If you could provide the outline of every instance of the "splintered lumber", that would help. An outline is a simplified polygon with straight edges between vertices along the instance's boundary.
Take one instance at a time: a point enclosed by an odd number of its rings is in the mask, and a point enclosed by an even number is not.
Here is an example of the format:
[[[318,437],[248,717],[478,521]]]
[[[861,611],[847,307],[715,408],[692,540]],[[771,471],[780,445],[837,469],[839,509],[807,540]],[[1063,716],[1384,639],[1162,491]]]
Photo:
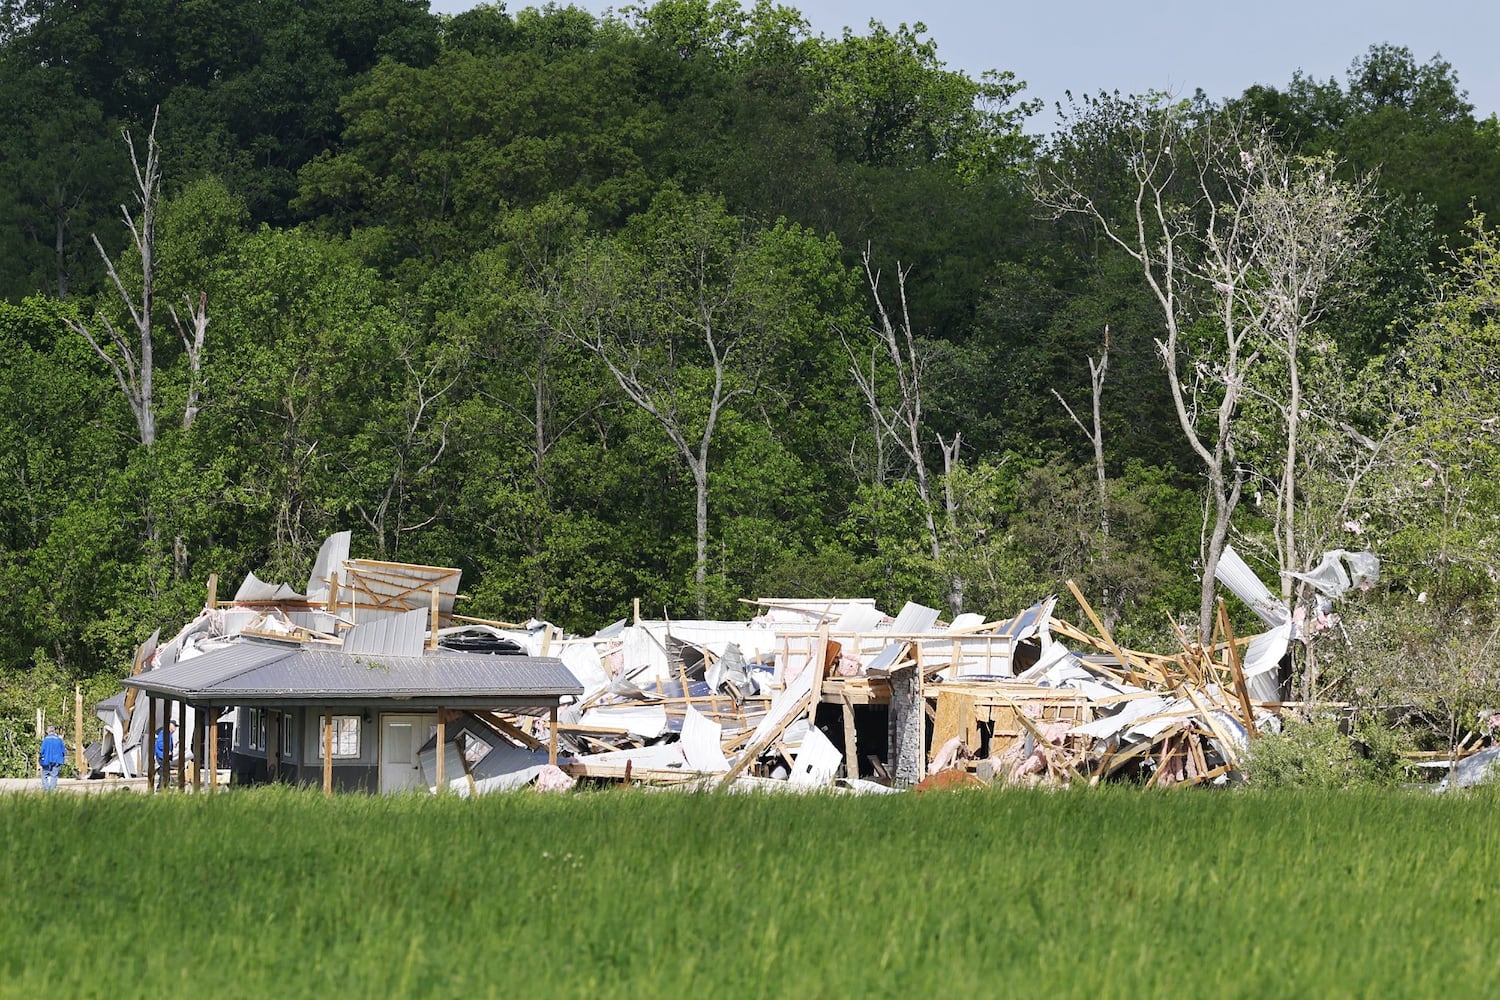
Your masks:
[[[1204,723],[1219,741],[1226,763],[1232,766],[1237,766],[1237,757],[1234,750],[1233,736],[1225,730],[1215,715],[1215,710],[1205,704],[1191,684],[1185,684],[1180,688],[1197,709]]]
[[[739,773],[755,760],[758,755],[773,744],[793,721],[803,715],[812,703],[814,687],[817,683],[819,671],[810,664],[779,697],[755,731],[755,735],[747,748],[735,762],[719,784],[720,789],[726,788]]]
[[[473,713],[481,722],[525,748],[535,751],[549,749],[546,744],[529,733],[493,712],[477,712]]]
[[[1184,731],[1187,723],[1183,722],[1163,731],[1154,739],[1144,740],[1126,749],[1116,752],[1109,760],[1106,766],[1101,766],[1099,773],[1101,777],[1107,777],[1119,770],[1126,764]]]
[[[1218,603],[1218,615],[1226,642],[1226,651],[1235,693],[1240,705],[1243,721],[1246,727],[1248,740],[1254,740],[1257,734],[1251,702],[1240,656],[1225,603],[1221,598]]]
[[[1116,656],[1118,660],[1127,670],[1131,670],[1134,664],[1122,648],[1118,646],[1110,632],[1099,618],[1074,581],[1070,579],[1067,583],[1068,588],[1083,611],[1098,631],[1100,639],[1105,643],[1107,649]]]

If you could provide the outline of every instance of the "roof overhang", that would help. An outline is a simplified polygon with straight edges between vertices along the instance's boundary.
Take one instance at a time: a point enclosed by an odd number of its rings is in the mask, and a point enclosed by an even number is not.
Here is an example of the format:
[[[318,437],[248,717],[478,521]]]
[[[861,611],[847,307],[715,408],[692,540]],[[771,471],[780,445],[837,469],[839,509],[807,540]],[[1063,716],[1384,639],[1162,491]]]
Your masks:
[[[478,654],[434,651],[418,656],[396,656],[373,653],[351,653],[296,644],[245,640],[224,648],[124,679],[124,685],[150,696],[197,705],[446,708],[479,708],[511,711],[551,707],[582,694],[582,685],[559,658]]]

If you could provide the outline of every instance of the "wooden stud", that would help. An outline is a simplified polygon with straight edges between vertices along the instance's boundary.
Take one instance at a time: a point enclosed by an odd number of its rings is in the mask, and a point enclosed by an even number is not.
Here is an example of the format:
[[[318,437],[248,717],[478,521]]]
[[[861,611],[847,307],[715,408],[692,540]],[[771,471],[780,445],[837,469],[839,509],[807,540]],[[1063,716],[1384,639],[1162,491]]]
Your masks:
[[[440,622],[440,588],[435,585],[431,588],[430,633],[428,649],[438,649],[438,634]]]
[[[323,793],[331,796],[333,789],[333,707],[325,707],[323,725],[323,747],[324,751],[323,770]]]
[[[718,787],[724,789],[764,750],[777,740],[792,721],[800,717],[808,706],[811,697],[810,693],[802,697],[787,715],[781,724],[747,748],[720,781]]]
[[[1227,653],[1234,691],[1239,702],[1247,734],[1247,740],[1254,740],[1258,734],[1255,725],[1253,710],[1249,695],[1247,683],[1225,603],[1219,599],[1219,616],[1226,639]]]
[[[208,578],[206,600],[206,608],[213,611],[217,606],[217,589],[218,577],[217,573],[211,573]]]
[[[1117,658],[1122,668],[1126,670],[1128,676],[1133,676],[1134,672],[1132,663],[1115,641],[1075,583],[1070,579],[1067,583],[1068,588],[1093,625],[1098,629],[1100,638]]]
[[[842,698],[842,707],[845,736],[845,772],[846,778],[857,778],[859,774],[857,750],[857,736],[853,706],[846,693]]]

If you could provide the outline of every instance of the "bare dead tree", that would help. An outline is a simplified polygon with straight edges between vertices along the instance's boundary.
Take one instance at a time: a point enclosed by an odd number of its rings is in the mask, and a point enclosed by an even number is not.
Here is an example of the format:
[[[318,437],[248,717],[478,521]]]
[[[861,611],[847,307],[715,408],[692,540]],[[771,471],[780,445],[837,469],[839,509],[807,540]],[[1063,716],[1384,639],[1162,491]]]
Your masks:
[[[1099,525],[1099,539],[1096,558],[1102,562],[1110,559],[1110,523],[1107,478],[1102,421],[1102,398],[1109,357],[1110,332],[1107,323],[1104,328],[1103,347],[1097,360],[1091,356],[1087,359],[1090,376],[1092,415],[1092,424],[1086,426],[1056,387],[1051,391],[1073,422],[1084,434],[1091,444],[1094,458]],[[1113,608],[1111,588],[1105,586],[1103,596],[1103,603],[1108,610]]]
[[[187,323],[180,317],[174,305],[168,309],[183,345],[188,364],[188,386],[182,421],[182,430],[187,431],[192,427],[200,408],[203,385],[202,358],[207,325],[206,293],[200,292],[196,303],[190,295],[184,295]]]
[[[762,349],[772,335],[771,318],[761,306],[755,264],[744,243],[729,249],[724,260],[702,234],[686,233],[672,271],[652,276],[616,254],[597,254],[575,294],[575,308],[563,317],[571,337],[599,358],[627,398],[657,423],[687,466],[695,489],[695,584],[699,615],[707,613],[710,450],[721,419],[734,399],[754,393],[768,351]]]
[[[941,548],[929,486],[929,476],[921,439],[923,424],[922,380],[925,358],[918,347],[910,320],[905,289],[909,268],[896,267],[896,281],[899,304],[899,322],[894,322],[885,306],[880,290],[881,273],[872,264],[871,250],[867,247],[862,254],[862,263],[875,308],[877,324],[868,331],[875,341],[869,370],[862,367],[851,348],[849,352],[853,361],[850,371],[869,408],[879,441],[889,441],[906,457],[914,474],[925,517],[931,555],[934,560],[940,558]],[[880,370],[886,366],[894,378],[894,392],[886,393],[880,383]]]
[[[1309,333],[1344,286],[1349,269],[1366,250],[1372,235],[1363,222],[1372,181],[1366,176],[1348,184],[1335,178],[1336,165],[1330,157],[1294,161],[1267,145],[1247,165],[1254,175],[1248,206],[1248,222],[1257,235],[1257,280],[1241,288],[1249,314],[1261,319],[1260,342],[1281,360],[1287,381],[1266,397],[1281,415],[1284,435],[1276,493],[1276,544],[1282,572],[1282,598],[1292,600],[1294,581],[1287,573],[1298,570],[1312,553],[1298,547],[1298,493],[1299,447],[1304,410],[1302,353]]]
[[[868,245],[862,253],[862,264],[875,309],[877,323],[867,331],[871,340],[868,363],[845,336],[844,343],[852,363],[849,370],[871,416],[877,461],[884,463],[887,442],[905,457],[915,479],[925,521],[930,555],[936,564],[943,556],[943,545],[923,442],[925,432],[922,394],[926,356],[916,339],[910,317],[905,287],[910,268],[895,265],[899,317],[893,320],[880,291],[881,272],[874,266]],[[961,447],[962,434],[957,432],[949,442],[935,436],[944,462],[944,509],[948,538],[957,532],[957,499],[948,484]],[[956,573],[949,576],[947,601],[953,613],[959,613],[963,606],[964,580]],[[888,372],[894,385],[888,386],[883,376]]]
[[[1092,409],[1092,426],[1086,426],[1060,392],[1055,388],[1051,391],[1074,423],[1085,435],[1093,448],[1098,500],[1101,544],[1107,547],[1110,533],[1106,469],[1104,453],[1102,421],[1102,397],[1109,356],[1109,326],[1105,325],[1103,347],[1098,360],[1091,356],[1087,360],[1090,374]]]
[[[141,282],[139,296],[128,287],[95,233],[92,239],[119,296],[135,327],[134,338],[128,337],[102,312],[96,313],[96,322],[104,329],[104,337],[99,336],[84,322],[70,318],[65,321],[71,330],[83,337],[111,370],[135,417],[140,445],[149,448],[156,438],[156,418],[153,383],[154,367],[152,322],[154,301],[156,215],[159,207],[161,175],[159,149],[155,139],[157,117],[153,117],[143,163],[129,129],[122,133],[128,147],[136,185],[137,212],[122,204],[121,210],[139,259]]]
[[[1255,163],[1271,143],[1264,134],[1248,134],[1232,123],[1190,121],[1184,108],[1139,102],[1125,110],[1118,140],[1127,146],[1121,160],[1130,184],[1123,212],[1105,201],[1063,161],[1035,185],[1038,200],[1058,214],[1073,213],[1091,219],[1108,240],[1135,261],[1161,312],[1163,327],[1155,345],[1163,361],[1180,429],[1204,469],[1210,506],[1205,531],[1199,614],[1200,641],[1210,639],[1215,608],[1215,573],[1243,487],[1244,472],[1239,463],[1237,419],[1248,381],[1258,359],[1253,336],[1264,326],[1263,317],[1247,313],[1245,286],[1255,279],[1259,233],[1248,223]],[[1195,351],[1184,334],[1186,326],[1204,313],[1213,316],[1215,335],[1211,343]]]

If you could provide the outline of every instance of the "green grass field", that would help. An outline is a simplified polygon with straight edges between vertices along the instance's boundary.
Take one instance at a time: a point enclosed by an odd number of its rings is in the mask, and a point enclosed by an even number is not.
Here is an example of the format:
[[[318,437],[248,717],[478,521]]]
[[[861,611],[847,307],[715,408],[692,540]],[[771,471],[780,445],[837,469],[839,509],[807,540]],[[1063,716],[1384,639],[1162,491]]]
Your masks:
[[[1115,788],[1057,793],[1011,791],[869,798],[682,795],[616,791],[549,797],[528,793],[479,800],[337,797],[263,788],[211,797],[12,795],[0,800],[4,908],[0,915],[0,996],[327,996],[830,997],[888,996],[1269,997],[1492,996],[1500,961],[1500,832],[1495,795],[1439,797],[1398,793],[1160,793]]]

